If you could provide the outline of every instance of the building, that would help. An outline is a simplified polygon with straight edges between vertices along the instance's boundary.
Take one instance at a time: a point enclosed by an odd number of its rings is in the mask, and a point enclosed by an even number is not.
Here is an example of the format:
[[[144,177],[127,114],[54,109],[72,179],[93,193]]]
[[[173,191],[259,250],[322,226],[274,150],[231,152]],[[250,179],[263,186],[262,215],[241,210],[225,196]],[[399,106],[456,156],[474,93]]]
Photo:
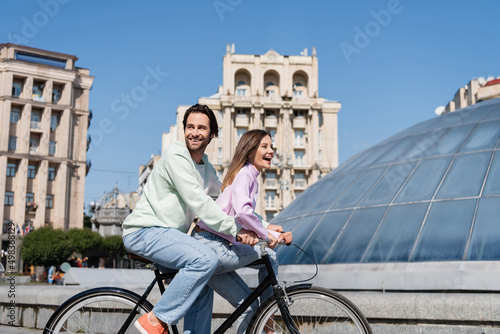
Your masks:
[[[92,230],[99,233],[102,237],[117,235],[122,235],[122,223],[135,207],[139,197],[135,192],[127,194],[120,191],[116,185],[113,190],[104,194],[97,203],[91,202],[90,204],[93,214],[91,218],[92,226]]]
[[[12,226],[21,231],[48,225],[59,228],[83,227],[83,222],[85,178],[88,166],[86,159],[87,141],[87,130],[91,116],[89,109],[89,94],[94,78],[89,75],[89,70],[76,67],[77,56],[42,50],[14,44],[0,44],[0,200],[5,204],[0,207],[0,215],[3,221],[2,236],[2,249]]]
[[[474,104],[489,99],[500,97],[500,78],[488,77],[490,78],[484,79],[485,78],[472,79],[466,86],[462,87],[455,93],[454,98],[444,109],[444,113],[448,113]]]
[[[210,161],[218,172],[221,180],[225,174],[237,143],[243,133],[251,129],[265,129],[271,133],[276,151],[272,167],[265,171],[260,181],[260,190],[261,198],[255,210],[270,220],[309,186],[338,166],[338,144],[337,115],[341,107],[340,103],[319,97],[318,82],[318,61],[315,49],[309,57],[306,49],[301,56],[283,56],[272,50],[263,55],[236,54],[233,47],[228,46],[223,61],[223,84],[215,95],[198,99],[198,103],[207,105],[218,115],[219,129],[219,138],[212,140],[206,151]],[[178,106],[177,115],[177,125],[164,134],[162,140],[162,152],[175,140],[183,140],[182,118],[188,106]]]

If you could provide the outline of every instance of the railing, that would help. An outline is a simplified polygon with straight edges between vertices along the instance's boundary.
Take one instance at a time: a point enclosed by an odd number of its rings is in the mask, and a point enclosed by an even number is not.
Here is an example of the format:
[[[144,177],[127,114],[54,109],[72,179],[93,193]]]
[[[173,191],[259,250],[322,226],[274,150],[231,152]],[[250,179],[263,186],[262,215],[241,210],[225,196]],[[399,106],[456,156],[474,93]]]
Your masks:
[[[295,181],[294,179],[294,184],[295,188],[305,188],[306,186],[306,180],[304,179],[296,179]]]
[[[268,188],[275,188],[277,185],[276,179],[266,179],[265,182],[265,186]]]

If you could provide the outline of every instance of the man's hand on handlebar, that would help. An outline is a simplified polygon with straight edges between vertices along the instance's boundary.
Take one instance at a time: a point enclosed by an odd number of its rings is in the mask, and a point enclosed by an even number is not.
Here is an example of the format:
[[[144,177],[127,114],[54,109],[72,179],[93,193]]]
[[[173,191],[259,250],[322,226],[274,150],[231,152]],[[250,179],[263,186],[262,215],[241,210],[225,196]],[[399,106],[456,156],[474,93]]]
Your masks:
[[[245,244],[253,246],[259,242],[259,238],[255,232],[244,229],[241,229],[237,234],[237,240],[243,244]]]
[[[278,239],[278,243],[284,243],[288,245],[291,243],[293,239],[292,232],[281,232],[281,233]]]

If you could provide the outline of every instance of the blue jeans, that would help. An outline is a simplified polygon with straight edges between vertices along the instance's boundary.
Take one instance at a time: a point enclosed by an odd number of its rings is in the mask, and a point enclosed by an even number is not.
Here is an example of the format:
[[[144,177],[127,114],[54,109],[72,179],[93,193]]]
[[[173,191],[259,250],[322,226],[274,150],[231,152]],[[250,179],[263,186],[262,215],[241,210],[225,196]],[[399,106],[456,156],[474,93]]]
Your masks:
[[[213,277],[209,281],[207,285],[229,302],[232,306],[237,307],[249,296],[252,291],[235,271],[261,258],[261,250],[259,244],[253,247],[241,244],[235,245],[217,235],[207,231],[193,233],[193,237],[210,248],[218,257],[218,265]],[[254,313],[259,305],[256,300],[238,319],[238,334],[245,332]],[[279,265],[274,251],[268,248],[267,250],[272,264],[273,269],[277,275]],[[259,282],[262,282],[267,275],[267,271],[263,265],[256,268],[260,270],[258,274]],[[261,303],[272,295],[272,288],[270,287],[261,295]]]
[[[153,312],[163,322],[174,325],[185,316],[184,327],[186,333],[210,333],[211,318],[213,299],[213,290],[205,286],[218,266],[218,258],[212,250],[188,235],[173,228],[147,227],[124,236],[124,246],[128,251],[155,262],[163,273],[174,270],[179,270],[158,302],[154,307]]]

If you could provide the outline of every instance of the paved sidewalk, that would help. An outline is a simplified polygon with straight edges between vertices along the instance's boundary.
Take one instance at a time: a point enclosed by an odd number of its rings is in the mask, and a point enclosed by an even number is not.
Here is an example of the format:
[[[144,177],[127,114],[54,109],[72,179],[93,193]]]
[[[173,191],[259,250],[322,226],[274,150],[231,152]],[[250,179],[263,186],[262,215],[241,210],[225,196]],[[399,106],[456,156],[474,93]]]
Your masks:
[[[41,330],[25,328],[21,327],[10,326],[6,325],[1,325],[0,323],[0,333],[5,334],[24,334],[39,333],[42,331]]]

